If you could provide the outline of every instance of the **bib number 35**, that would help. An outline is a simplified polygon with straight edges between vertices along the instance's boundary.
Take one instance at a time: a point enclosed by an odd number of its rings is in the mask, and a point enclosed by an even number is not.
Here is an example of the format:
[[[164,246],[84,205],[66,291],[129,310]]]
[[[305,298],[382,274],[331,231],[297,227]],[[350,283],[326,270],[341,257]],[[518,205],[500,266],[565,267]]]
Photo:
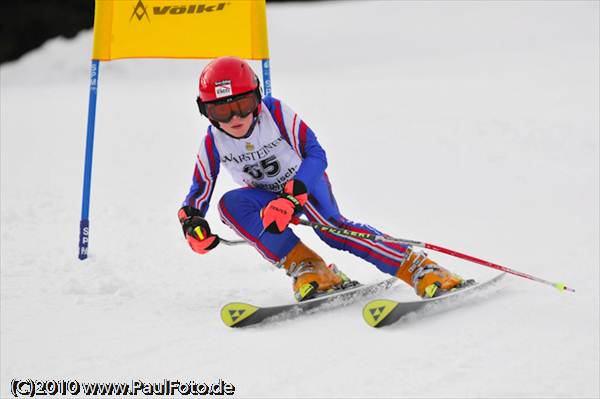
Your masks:
[[[268,177],[273,177],[277,175],[280,171],[280,167],[279,163],[274,155],[269,157],[262,160],[258,163],[251,164],[244,166],[244,172],[250,175],[253,179],[259,180],[265,177],[265,175]]]

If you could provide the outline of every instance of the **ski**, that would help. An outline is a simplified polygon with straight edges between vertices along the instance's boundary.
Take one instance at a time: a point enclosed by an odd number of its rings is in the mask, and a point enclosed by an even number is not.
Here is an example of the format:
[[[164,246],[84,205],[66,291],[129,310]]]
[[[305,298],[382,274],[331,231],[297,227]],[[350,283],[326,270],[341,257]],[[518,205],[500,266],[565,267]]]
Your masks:
[[[363,309],[363,317],[366,323],[371,326],[377,328],[393,324],[401,319],[408,314],[414,312],[433,306],[434,304],[447,303],[481,290],[494,284],[501,280],[505,276],[504,272],[487,281],[465,287],[438,297],[405,302],[383,299],[372,300],[365,305]]]
[[[269,320],[278,319],[291,318],[317,308],[321,309],[342,306],[353,302],[360,298],[391,288],[398,279],[394,277],[382,281],[371,284],[355,286],[330,293],[305,301],[291,304],[276,306],[263,307],[241,302],[232,302],[222,307],[221,312],[221,319],[228,327],[244,327],[261,323]]]

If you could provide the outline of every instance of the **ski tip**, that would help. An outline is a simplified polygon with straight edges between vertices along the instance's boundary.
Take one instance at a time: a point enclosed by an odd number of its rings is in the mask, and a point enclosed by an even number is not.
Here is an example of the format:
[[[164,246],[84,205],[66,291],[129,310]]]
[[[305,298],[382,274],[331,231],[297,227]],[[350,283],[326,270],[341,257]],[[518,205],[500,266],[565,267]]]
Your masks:
[[[563,291],[575,292],[575,290],[566,286],[565,284],[561,283],[555,283],[554,286],[557,289],[562,292]]]
[[[229,327],[237,327],[242,325],[242,321],[246,319],[256,312],[259,309],[255,306],[244,303],[235,302],[225,305],[221,310],[221,318],[224,323]]]
[[[397,305],[396,301],[380,299],[368,302],[363,309],[363,318],[368,325],[372,327],[376,328],[380,327],[380,323],[388,316]]]

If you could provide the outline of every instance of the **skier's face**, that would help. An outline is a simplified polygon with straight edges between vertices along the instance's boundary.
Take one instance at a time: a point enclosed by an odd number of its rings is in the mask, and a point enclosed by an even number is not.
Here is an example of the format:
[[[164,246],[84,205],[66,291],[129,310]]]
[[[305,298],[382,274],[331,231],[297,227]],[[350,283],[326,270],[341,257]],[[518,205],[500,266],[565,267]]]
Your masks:
[[[239,138],[243,137],[249,130],[253,120],[253,113],[243,117],[236,115],[235,114],[229,122],[220,122],[219,124],[221,129],[233,136]]]

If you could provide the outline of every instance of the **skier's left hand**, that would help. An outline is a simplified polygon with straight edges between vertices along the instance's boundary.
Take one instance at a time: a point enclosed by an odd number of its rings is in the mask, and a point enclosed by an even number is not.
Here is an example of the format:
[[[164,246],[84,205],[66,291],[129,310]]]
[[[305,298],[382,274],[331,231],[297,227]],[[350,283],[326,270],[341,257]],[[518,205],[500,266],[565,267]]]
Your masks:
[[[185,237],[192,250],[200,254],[205,254],[218,245],[220,241],[219,237],[211,232],[209,224],[204,218],[200,216],[200,212],[196,209],[188,206],[184,206],[179,210],[178,215]]]
[[[308,195],[306,187],[300,180],[295,179],[287,182],[282,193],[275,199],[269,202],[265,208],[261,212],[262,223],[266,231],[278,234],[283,232],[287,227],[291,221],[294,213],[299,212],[308,200]]]

